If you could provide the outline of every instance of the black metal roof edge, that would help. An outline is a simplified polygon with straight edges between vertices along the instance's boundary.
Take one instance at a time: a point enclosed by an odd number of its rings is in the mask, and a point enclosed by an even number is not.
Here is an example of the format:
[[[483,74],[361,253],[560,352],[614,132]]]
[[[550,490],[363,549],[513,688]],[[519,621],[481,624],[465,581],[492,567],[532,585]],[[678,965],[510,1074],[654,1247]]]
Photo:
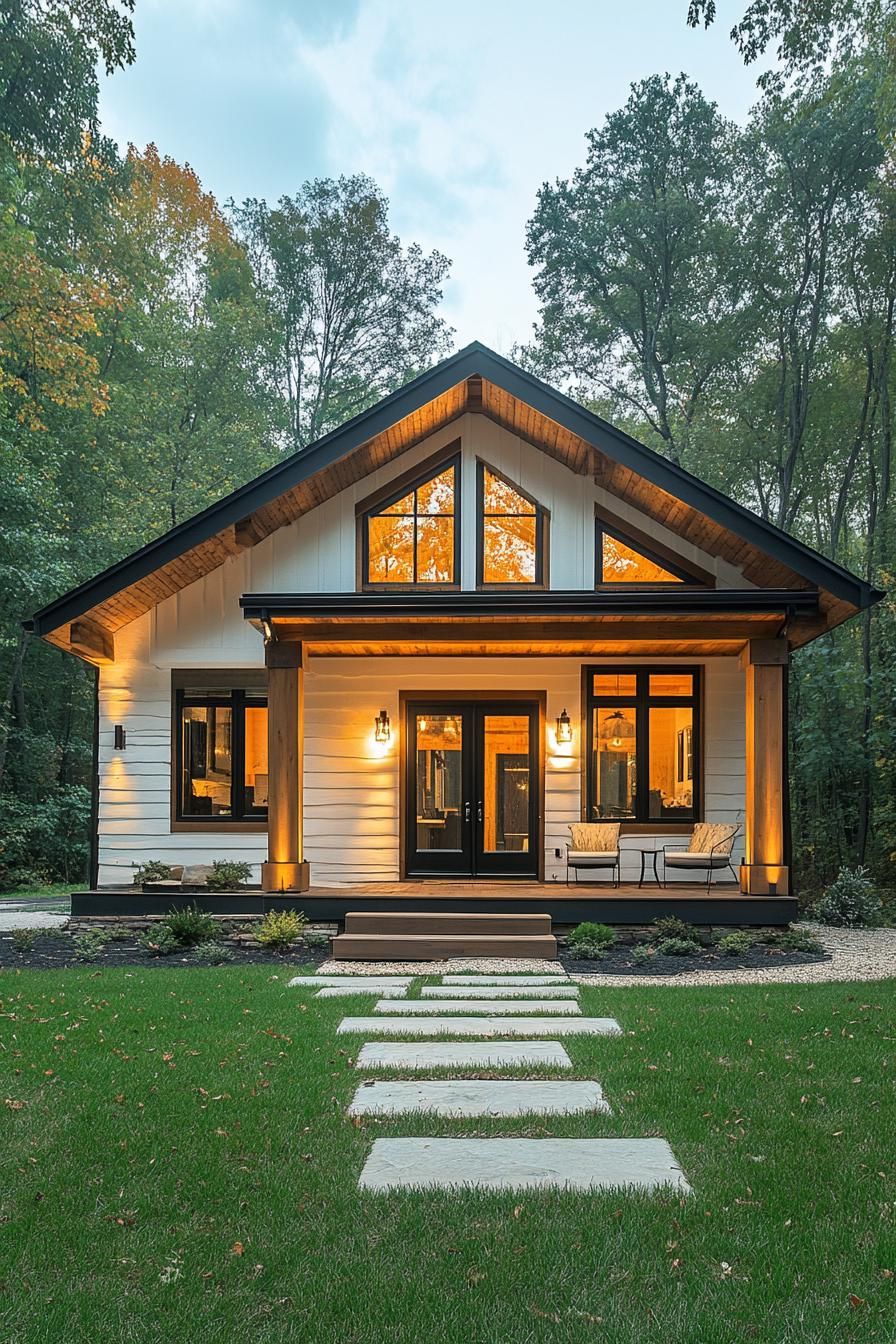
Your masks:
[[[294,454],[36,612],[31,620],[34,632],[41,635],[59,627],[218,532],[350,452],[415,409],[473,375],[484,376],[586,440],[594,443],[595,430],[613,441],[616,459],[817,583],[858,607],[868,606],[882,595],[863,581],[738,504],[523,369],[476,341],[424,372],[305,449]]]
[[[520,592],[496,591],[403,592],[399,593],[243,594],[239,600],[245,619],[265,620],[279,616],[300,615],[309,618],[331,616],[379,617],[444,616],[525,616],[660,614],[710,614],[714,612],[781,612],[794,615],[814,613],[818,608],[818,590],[708,589],[684,589],[672,591],[642,590],[624,594],[573,590]]]

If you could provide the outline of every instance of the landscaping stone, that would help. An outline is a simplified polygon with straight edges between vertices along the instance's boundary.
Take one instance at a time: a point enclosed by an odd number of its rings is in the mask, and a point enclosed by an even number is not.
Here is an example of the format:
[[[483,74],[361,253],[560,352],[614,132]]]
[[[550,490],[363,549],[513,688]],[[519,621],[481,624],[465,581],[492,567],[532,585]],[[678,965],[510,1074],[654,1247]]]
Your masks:
[[[620,1028],[615,1019],[578,1017],[556,1018],[521,1017],[509,1018],[495,1016],[485,1017],[434,1017],[371,1016],[344,1018],[337,1028],[337,1034],[408,1035],[504,1036],[571,1035],[620,1035]]]
[[[583,1112],[608,1113],[610,1109],[597,1082],[585,1081],[506,1080],[454,1079],[450,1080],[378,1081],[361,1085],[348,1109],[348,1115],[397,1115],[421,1111],[442,1116],[494,1116],[567,1114]]]
[[[470,1000],[466,999],[450,1000],[409,1000],[399,1005],[386,998],[375,1005],[374,1013],[401,1013],[425,1015],[435,1015],[448,1012],[473,1013],[495,1016],[534,1013],[564,1015],[581,1015],[579,1004],[553,1000]]]
[[[334,987],[346,990],[350,987],[361,990],[378,991],[404,987],[405,989],[412,983],[413,977],[382,977],[309,975],[295,977],[288,982],[288,987],[305,987],[317,989],[328,987]]]
[[[445,1189],[516,1190],[533,1188],[590,1191],[612,1189],[655,1190],[673,1188],[683,1194],[691,1190],[666,1140],[655,1138],[543,1139],[513,1138],[402,1138],[376,1140],[358,1181],[361,1189],[380,1191],[396,1189]]]
[[[345,985],[326,985],[316,991],[314,997],[318,999],[366,994],[383,996],[387,1000],[404,999],[408,991],[407,985],[389,986],[381,984],[371,985],[349,984]]]
[[[442,979],[443,985],[490,985],[533,986],[569,983],[565,973],[558,969],[557,974],[539,975],[485,974],[443,974]]]
[[[501,984],[489,984],[482,987],[450,984],[439,986],[424,986],[420,992],[423,999],[488,999],[492,1000],[506,998],[521,1000],[532,998],[541,999],[577,999],[580,993],[578,986],[565,984],[559,986],[538,984],[529,988],[521,986]]]
[[[18,928],[25,928],[37,930],[61,928],[68,924],[69,916],[65,914],[59,914],[41,911],[0,911],[0,932],[9,932]]]
[[[383,1069],[419,1070],[437,1068],[487,1069],[535,1066],[556,1069],[571,1069],[571,1060],[562,1045],[554,1041],[525,1040],[508,1042],[435,1042],[367,1043],[362,1046],[356,1059],[355,1068],[364,1070]]]

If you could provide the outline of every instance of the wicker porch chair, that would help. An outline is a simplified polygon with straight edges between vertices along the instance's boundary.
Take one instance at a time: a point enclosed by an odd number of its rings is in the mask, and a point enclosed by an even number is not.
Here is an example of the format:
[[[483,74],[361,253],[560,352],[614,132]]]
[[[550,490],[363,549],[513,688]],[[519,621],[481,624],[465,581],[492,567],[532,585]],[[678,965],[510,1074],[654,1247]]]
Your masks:
[[[579,868],[596,871],[609,870],[614,877],[614,885],[618,888],[620,877],[620,859],[619,844],[620,822],[579,822],[570,825],[571,843],[567,843],[566,870],[566,885],[570,885],[570,869],[574,870],[577,883]]]

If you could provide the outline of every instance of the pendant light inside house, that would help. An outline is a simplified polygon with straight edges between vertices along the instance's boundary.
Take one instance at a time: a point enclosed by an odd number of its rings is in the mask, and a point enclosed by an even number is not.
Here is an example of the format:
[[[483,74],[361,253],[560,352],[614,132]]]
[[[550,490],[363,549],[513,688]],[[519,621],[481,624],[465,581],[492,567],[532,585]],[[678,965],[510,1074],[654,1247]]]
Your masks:
[[[614,750],[623,750],[635,736],[635,725],[631,720],[627,719],[621,710],[616,710],[608,716],[600,726],[599,735],[602,740],[606,741],[609,747]]]

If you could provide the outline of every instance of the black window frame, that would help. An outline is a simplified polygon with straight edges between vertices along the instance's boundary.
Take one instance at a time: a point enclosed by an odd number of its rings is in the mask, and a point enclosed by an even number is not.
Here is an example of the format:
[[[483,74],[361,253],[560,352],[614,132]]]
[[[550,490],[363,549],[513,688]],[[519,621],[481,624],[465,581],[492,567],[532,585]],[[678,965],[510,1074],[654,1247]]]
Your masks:
[[[175,688],[172,770],[173,822],[201,828],[208,827],[240,828],[249,825],[267,825],[268,807],[250,809],[243,807],[245,767],[245,708],[268,708],[267,694],[254,687],[238,686],[226,687],[211,687],[206,691],[191,691],[189,687]],[[183,757],[184,736],[183,727],[183,712],[184,708],[227,708],[231,710],[231,815],[206,815],[184,811],[185,763]]]
[[[544,589],[548,584],[548,549],[549,515],[548,509],[517,483],[490,463],[477,458],[477,558],[477,589],[508,591]],[[486,517],[530,517],[530,514],[509,514],[485,513],[484,502],[485,483],[484,478],[486,470],[505,484],[534,507],[536,522],[535,545],[535,579],[523,582],[500,582],[486,581],[484,577],[485,549],[484,540]]]
[[[453,445],[448,455],[439,455],[423,464],[411,474],[405,474],[387,488],[358,505],[359,541],[358,586],[361,591],[451,591],[460,589],[461,543],[461,454],[459,445]],[[414,533],[413,558],[414,579],[410,582],[405,581],[371,580],[369,576],[370,549],[369,540],[369,522],[371,518],[381,516],[385,510],[412,492],[414,493],[414,514],[397,516],[413,516],[415,524]],[[450,517],[453,521],[453,580],[417,580],[417,534],[416,521],[418,517]],[[454,509],[452,514],[418,514],[416,507],[416,491],[445,472],[450,468],[454,469]]]
[[[702,667],[698,665],[651,664],[647,665],[616,664],[612,665],[588,665],[583,667],[584,773],[585,820],[603,820],[595,814],[594,779],[594,729],[595,709],[634,709],[636,733],[636,783],[634,816],[618,818],[623,824],[646,827],[676,824],[691,825],[704,819],[703,779],[702,762],[703,758]],[[693,804],[689,812],[680,817],[650,817],[649,812],[649,717],[651,708],[690,708],[692,712]],[[650,676],[670,674],[693,676],[693,694],[668,696],[650,695]],[[633,696],[595,694],[594,675],[635,676],[635,692]]]
[[[595,520],[594,556],[595,560],[595,588],[618,590],[652,590],[657,588],[676,587],[681,585],[702,586],[701,581],[680,564],[628,535],[622,527],[616,527],[599,516]],[[604,533],[673,575],[675,579],[643,582],[603,578],[603,543]]]

